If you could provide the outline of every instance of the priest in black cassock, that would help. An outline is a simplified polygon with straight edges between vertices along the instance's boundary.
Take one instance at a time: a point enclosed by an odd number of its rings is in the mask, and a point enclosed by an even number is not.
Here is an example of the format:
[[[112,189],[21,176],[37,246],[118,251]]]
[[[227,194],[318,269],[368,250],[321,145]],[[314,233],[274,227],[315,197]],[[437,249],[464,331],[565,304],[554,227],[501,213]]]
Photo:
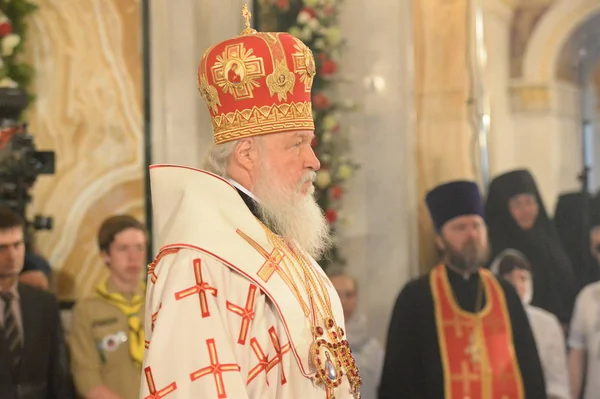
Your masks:
[[[379,399],[546,399],[544,376],[532,332],[523,306],[514,288],[504,281],[499,281],[484,267],[488,257],[487,235],[481,196],[476,183],[466,181],[458,181],[441,185],[429,192],[426,201],[437,232],[436,243],[444,254],[443,261],[427,275],[408,283],[398,296],[391,319],[383,371],[379,389]]]

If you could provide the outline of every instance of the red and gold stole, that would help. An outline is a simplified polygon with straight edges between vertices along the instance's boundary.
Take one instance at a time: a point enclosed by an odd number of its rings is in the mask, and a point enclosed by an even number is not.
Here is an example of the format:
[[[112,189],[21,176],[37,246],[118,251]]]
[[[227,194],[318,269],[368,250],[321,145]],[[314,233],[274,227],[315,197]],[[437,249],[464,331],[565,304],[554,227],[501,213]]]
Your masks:
[[[517,361],[512,338],[512,329],[503,289],[490,272],[481,268],[479,272],[483,286],[486,304],[479,313],[464,312],[457,304],[448,279],[446,267],[440,264],[430,274],[430,284],[434,300],[435,318],[444,376],[445,399],[524,399],[522,378]]]

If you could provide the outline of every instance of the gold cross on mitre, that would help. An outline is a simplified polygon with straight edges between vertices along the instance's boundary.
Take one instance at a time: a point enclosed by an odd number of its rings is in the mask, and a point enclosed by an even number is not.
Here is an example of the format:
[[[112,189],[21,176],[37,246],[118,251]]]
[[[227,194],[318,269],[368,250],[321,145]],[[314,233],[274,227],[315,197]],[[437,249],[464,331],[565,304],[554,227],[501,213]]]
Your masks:
[[[250,26],[250,22],[252,14],[251,13],[248,9],[247,4],[244,4],[243,8],[242,9],[242,16],[244,17],[245,21],[245,28],[242,32],[241,34],[243,35],[247,35],[256,33],[256,30],[252,29]]]

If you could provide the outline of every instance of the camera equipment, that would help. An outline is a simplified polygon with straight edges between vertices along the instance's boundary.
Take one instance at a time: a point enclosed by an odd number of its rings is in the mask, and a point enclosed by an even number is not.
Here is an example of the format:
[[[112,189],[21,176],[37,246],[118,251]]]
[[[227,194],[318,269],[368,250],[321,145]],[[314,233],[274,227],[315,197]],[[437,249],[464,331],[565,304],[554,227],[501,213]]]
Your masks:
[[[15,121],[27,104],[27,94],[19,89],[1,88],[0,93],[0,203],[7,205],[26,220],[26,206],[32,200],[29,192],[39,175],[54,174],[55,166],[55,153],[51,151],[37,151],[33,137],[27,130],[27,125]],[[52,217],[36,215],[32,221],[28,221],[27,226],[35,230],[52,229]]]

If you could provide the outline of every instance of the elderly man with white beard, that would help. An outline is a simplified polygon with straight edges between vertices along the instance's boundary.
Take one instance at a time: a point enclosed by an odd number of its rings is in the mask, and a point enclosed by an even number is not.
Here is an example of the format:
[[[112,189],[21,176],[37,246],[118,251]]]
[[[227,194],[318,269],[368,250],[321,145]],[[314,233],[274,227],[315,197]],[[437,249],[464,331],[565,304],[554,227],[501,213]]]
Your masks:
[[[241,35],[213,45],[203,54],[198,73],[199,90],[212,117],[214,146],[209,149],[203,170],[173,165],[155,165],[151,167],[152,205],[159,253],[149,267],[145,333],[147,341],[140,398],[232,398],[236,399],[303,398],[359,398],[360,378],[345,336],[342,306],[333,286],[314,259],[322,255],[330,243],[328,224],[313,196],[315,173],[320,166],[311,146],[314,135],[310,95],[315,68],[312,52],[300,41],[287,33],[259,33],[249,27],[249,12],[245,9],[246,28]]]

